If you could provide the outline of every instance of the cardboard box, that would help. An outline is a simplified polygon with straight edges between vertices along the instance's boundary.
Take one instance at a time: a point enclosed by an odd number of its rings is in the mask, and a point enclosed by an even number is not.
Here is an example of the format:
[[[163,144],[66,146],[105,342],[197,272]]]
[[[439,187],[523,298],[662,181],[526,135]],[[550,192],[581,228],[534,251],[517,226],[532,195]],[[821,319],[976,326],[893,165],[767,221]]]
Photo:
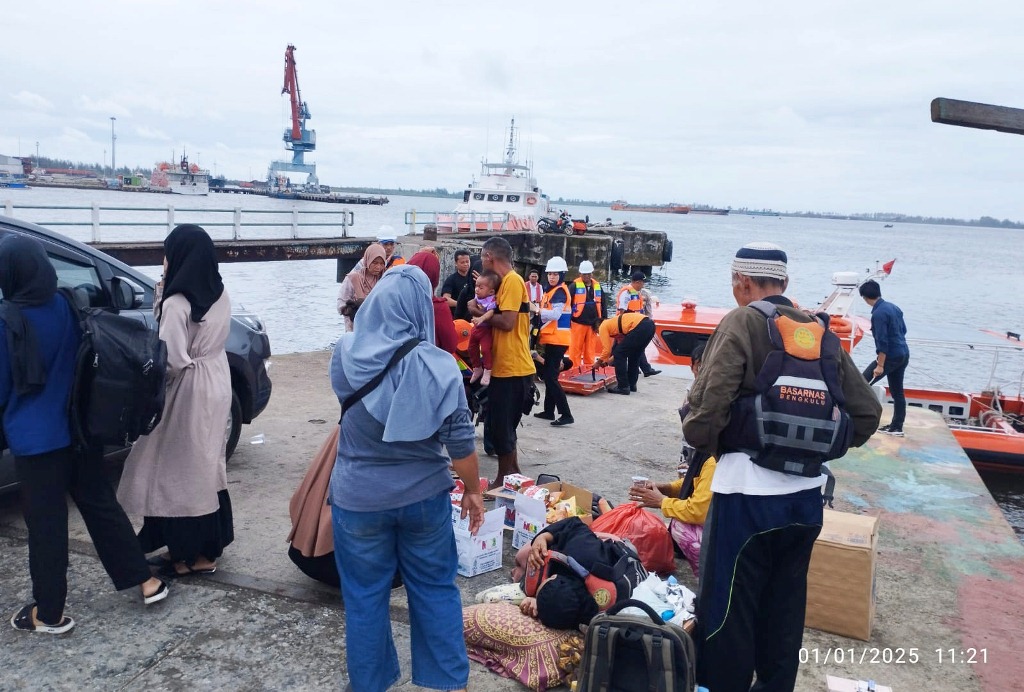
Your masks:
[[[868,689],[868,681],[864,680],[855,680],[828,675],[826,675],[826,680],[828,687],[828,692],[856,692]],[[875,692],[892,692],[892,688],[888,686],[876,684],[874,688]]]
[[[503,529],[504,509],[497,509],[485,512],[484,521],[476,536],[472,536],[469,531],[469,518],[461,519],[461,509],[453,507],[452,516],[458,554],[458,574],[467,577],[471,577],[501,568],[503,559]]]
[[[879,518],[824,509],[823,527],[813,549],[808,573],[807,602],[805,626],[865,641],[870,639],[875,612],[875,577]]]
[[[522,474],[511,474],[504,476],[503,483],[504,489],[519,493],[522,490],[535,484],[535,480]]]
[[[533,538],[547,525],[546,516],[546,506],[543,501],[527,497],[518,493],[515,498],[515,523],[512,540],[512,546],[517,549],[531,542]],[[589,490],[563,482],[554,482],[541,485],[552,492],[559,491],[563,492],[562,499],[575,498],[578,507],[589,509],[592,505],[593,495]],[[588,510],[586,517],[581,517],[585,523],[590,523],[591,516]]]
[[[495,501],[495,508],[501,508],[505,511],[504,524],[505,528],[510,530],[514,529],[515,523],[515,510],[514,503],[518,493],[501,488],[494,488],[496,489],[485,491],[483,494],[485,498],[493,498]]]

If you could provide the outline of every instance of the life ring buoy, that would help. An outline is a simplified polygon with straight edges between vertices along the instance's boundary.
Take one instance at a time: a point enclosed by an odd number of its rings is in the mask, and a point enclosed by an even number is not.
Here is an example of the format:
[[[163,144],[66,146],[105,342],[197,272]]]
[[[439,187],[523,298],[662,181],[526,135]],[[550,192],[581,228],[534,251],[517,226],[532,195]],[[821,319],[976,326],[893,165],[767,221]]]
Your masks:
[[[527,196],[525,201],[528,206],[533,206],[537,204],[537,197],[532,195],[528,195],[530,196]]]
[[[844,335],[852,333],[852,323],[848,319],[841,317],[830,317],[829,322],[829,329],[838,335]]]

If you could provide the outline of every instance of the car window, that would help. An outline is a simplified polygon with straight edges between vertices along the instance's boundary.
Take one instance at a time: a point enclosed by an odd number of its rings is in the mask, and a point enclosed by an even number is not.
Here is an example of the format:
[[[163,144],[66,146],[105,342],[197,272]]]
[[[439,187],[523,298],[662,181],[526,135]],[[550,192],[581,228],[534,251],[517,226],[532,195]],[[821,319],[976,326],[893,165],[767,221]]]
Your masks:
[[[89,307],[105,307],[107,302],[100,278],[94,266],[76,262],[50,254],[49,258],[55,269],[58,279],[58,286],[69,287],[88,299]]]

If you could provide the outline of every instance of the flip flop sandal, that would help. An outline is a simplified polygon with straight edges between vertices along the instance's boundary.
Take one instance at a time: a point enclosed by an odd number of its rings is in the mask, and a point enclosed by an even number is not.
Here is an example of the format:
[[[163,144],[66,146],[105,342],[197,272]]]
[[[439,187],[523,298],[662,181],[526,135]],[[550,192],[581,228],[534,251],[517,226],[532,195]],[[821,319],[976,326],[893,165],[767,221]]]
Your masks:
[[[37,625],[33,622],[32,612],[36,605],[34,604],[28,604],[21,609],[11,618],[11,623],[14,628],[21,631],[43,633],[56,635],[65,633],[69,631],[75,626],[75,622],[69,617],[63,616],[60,622],[52,625],[44,623]]]
[[[165,599],[169,593],[169,585],[161,579],[159,588],[152,594],[147,596],[145,594],[143,598],[145,605],[149,605]]]

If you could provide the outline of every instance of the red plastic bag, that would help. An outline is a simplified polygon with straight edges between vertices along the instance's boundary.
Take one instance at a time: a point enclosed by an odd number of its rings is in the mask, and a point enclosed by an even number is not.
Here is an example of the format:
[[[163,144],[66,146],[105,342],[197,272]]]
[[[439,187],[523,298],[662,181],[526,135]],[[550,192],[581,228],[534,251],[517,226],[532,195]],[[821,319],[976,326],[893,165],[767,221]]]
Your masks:
[[[620,505],[594,519],[591,525],[592,531],[609,533],[629,540],[636,547],[641,562],[648,571],[664,575],[673,572],[675,568],[673,544],[666,525],[658,516],[646,511],[635,503],[629,502]]]

